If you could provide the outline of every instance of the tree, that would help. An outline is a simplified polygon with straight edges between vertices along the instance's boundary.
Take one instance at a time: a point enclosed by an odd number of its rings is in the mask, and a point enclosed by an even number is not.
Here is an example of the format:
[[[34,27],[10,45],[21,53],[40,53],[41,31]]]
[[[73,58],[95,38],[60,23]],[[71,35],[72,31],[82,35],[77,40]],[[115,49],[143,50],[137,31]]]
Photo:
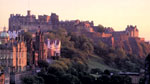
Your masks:
[[[77,79],[79,78],[75,76],[70,74],[67,74],[63,75],[60,79],[59,84],[81,84],[79,79]]]
[[[47,69],[49,65],[49,63],[43,60],[39,60],[38,62],[38,66],[41,68],[43,68]]]
[[[28,42],[32,39],[32,34],[29,32],[25,32],[24,34],[23,32],[24,39],[27,43]]]
[[[109,70],[105,70],[104,73],[106,75],[110,75],[110,71]]]
[[[53,74],[57,76],[62,76],[65,72],[62,65],[58,64],[53,64],[49,66],[48,70],[48,74]]]
[[[89,75],[83,75],[80,80],[81,80],[82,84],[94,84],[95,80],[95,78],[93,76]]]
[[[105,31],[105,29],[103,25],[99,24],[97,27],[97,31],[100,32],[100,33]]]
[[[103,72],[98,68],[93,68],[95,69],[91,69],[91,74],[101,74]]]
[[[111,84],[110,80],[111,80],[110,76],[107,75],[103,75],[97,79],[96,84]]]
[[[131,82],[131,78],[127,76],[114,75],[112,76],[111,77],[111,84],[133,84]]]
[[[71,39],[69,40],[74,42],[74,47],[85,52],[89,54],[90,53],[92,53],[94,49],[92,40],[91,40],[84,35],[78,36],[74,34],[71,34]]]
[[[105,55],[104,56],[108,54],[107,49],[108,51],[108,48],[106,44],[100,40],[99,40],[97,44],[95,45],[94,46],[94,51],[97,55],[101,56]]]
[[[94,49],[92,44],[88,42],[85,43],[84,42],[81,48],[82,49],[87,53],[88,53],[88,54],[93,52]]]
[[[141,79],[140,77],[139,84],[145,84],[145,80],[143,76]]]
[[[121,59],[125,59],[127,57],[126,54],[126,52],[122,49],[124,48],[117,48],[116,51],[117,56]]]
[[[33,76],[26,76],[23,78],[22,79],[23,84],[34,84],[35,81]]]
[[[32,76],[28,75],[30,76],[26,76],[21,79],[23,84],[44,84],[44,79],[41,77],[36,76]]]
[[[48,32],[50,33],[45,34],[44,38],[45,36],[45,39],[49,39],[52,40],[56,39],[56,35],[52,32]]]

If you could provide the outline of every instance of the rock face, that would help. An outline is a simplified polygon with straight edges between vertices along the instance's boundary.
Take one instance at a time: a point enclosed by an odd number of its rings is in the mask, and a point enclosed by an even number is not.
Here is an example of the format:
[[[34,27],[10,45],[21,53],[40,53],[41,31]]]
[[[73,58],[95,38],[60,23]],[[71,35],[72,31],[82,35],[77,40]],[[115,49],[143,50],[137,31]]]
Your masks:
[[[106,44],[110,47],[117,48],[123,48],[127,54],[132,54],[138,56],[140,58],[145,58],[148,53],[150,53],[150,45],[148,42],[144,42],[146,41],[142,38],[138,37],[128,36],[128,35],[124,33],[125,34],[118,32],[120,33],[116,32],[113,32],[112,36],[110,32],[109,34],[107,33],[90,32],[86,32],[80,33],[79,32],[76,34],[82,34],[86,35],[86,36],[94,41],[94,43],[98,43],[99,39],[100,40]]]
[[[145,41],[140,40],[140,38],[133,38],[131,37],[126,40],[122,41],[116,41],[114,45],[116,46],[114,47],[120,47],[122,48],[127,52],[125,53],[132,54],[139,56],[141,58],[145,58],[148,53],[150,53],[150,47],[149,43],[143,42]]]

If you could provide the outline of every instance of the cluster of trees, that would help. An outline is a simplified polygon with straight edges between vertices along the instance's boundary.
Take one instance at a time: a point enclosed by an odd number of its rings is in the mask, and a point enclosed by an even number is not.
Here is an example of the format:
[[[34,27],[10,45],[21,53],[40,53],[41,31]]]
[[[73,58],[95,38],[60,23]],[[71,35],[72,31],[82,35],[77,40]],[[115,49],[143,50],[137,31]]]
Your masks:
[[[131,54],[126,54],[126,52],[121,48],[117,48],[107,47],[109,46],[100,40],[99,39],[98,43],[94,43],[93,40],[87,37],[85,36],[87,35],[72,33],[74,32],[68,32],[63,28],[58,28],[58,29],[50,31],[48,32],[50,33],[45,34],[45,39],[49,38],[49,39],[53,40],[54,39],[60,39],[62,43],[61,52],[61,57],[73,59],[80,59],[84,62],[86,63],[89,56],[95,55],[104,59],[104,63],[109,66],[123,71],[134,71],[139,72],[142,67],[143,69],[143,64],[144,62],[139,58],[135,55]],[[29,40],[31,39],[31,35],[28,31],[26,34],[25,32],[25,40]],[[104,27],[102,25],[98,25],[99,29],[102,33],[104,31]]]
[[[131,78],[127,76],[111,75],[110,76],[110,72],[107,70],[106,70],[103,72],[102,72],[98,69],[93,69],[90,71],[88,71],[88,66],[81,61],[77,60],[71,60],[66,58],[62,58],[58,60],[53,62],[52,64],[48,64],[48,63],[44,61],[40,61],[38,62],[40,69],[41,67],[41,72],[38,73],[34,75],[26,76],[23,78],[22,79],[23,84],[131,84]],[[99,76],[96,76],[97,75]]]
[[[139,72],[141,68],[145,68],[143,67],[144,63],[143,60],[139,60],[141,59],[139,58],[135,55],[131,54],[126,54],[126,52],[121,48],[113,48],[109,47],[104,43],[102,41],[98,41],[100,42],[94,46],[94,53],[98,56],[103,58],[105,63],[106,64],[113,67],[123,71]]]
[[[48,83],[55,84],[103,84],[129,84],[131,83],[131,79],[127,76],[122,76],[116,75],[110,76],[110,73],[107,71],[104,72],[98,69],[94,69],[90,70],[87,62],[90,56],[94,55],[103,59],[105,64],[111,67],[124,71],[136,71],[138,72],[142,66],[143,65],[141,61],[133,55],[129,55],[125,53],[125,51],[121,48],[111,48],[100,40],[99,41],[98,43],[95,43],[89,38],[84,35],[79,35],[71,32],[67,32],[64,28],[59,28],[59,29],[51,31],[48,32],[50,33],[45,34],[45,39],[50,38],[51,40],[54,39],[60,39],[62,43],[61,52],[61,59],[53,61],[52,64],[50,64],[44,61],[39,61],[39,67],[41,68],[41,72],[37,74],[30,76],[25,76],[22,80],[24,84],[50,84]],[[31,39],[32,38],[27,38],[28,37],[32,35],[28,33],[24,33],[27,37],[26,38],[25,37],[26,41]],[[101,75],[100,77],[96,77],[90,74],[95,74]],[[103,33],[103,30],[99,31]],[[103,29],[103,27],[100,28]]]

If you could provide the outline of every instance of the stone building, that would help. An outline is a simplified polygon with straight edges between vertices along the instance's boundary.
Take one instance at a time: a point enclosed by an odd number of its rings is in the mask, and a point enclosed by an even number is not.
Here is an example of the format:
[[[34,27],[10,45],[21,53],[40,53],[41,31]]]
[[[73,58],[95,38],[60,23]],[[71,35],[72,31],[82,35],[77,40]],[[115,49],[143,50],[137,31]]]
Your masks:
[[[48,54],[48,58],[59,57],[60,55],[61,45],[61,41],[59,40],[52,40],[48,39],[47,42]]]
[[[27,14],[26,16],[23,16],[19,14],[13,15],[15,14],[11,14],[9,20],[9,31],[15,31],[22,30],[34,32],[38,29],[38,26],[40,26],[42,30],[42,31],[46,31],[52,29],[52,25],[55,25],[59,23],[59,19],[58,15],[57,15],[54,13],[51,14],[51,16],[45,15],[39,15],[37,19],[36,16],[31,14],[31,10],[30,12],[28,9]]]
[[[59,40],[49,40],[51,39],[44,40],[44,33],[39,30],[35,33],[35,37],[32,38],[32,41],[31,39],[28,43],[27,41],[28,55],[28,65],[33,66],[38,66],[38,62],[39,60],[43,60],[48,61],[50,59],[52,59],[56,57],[60,57],[61,45],[61,41]]]
[[[126,29],[127,30],[121,31],[114,31],[113,28],[107,27],[109,28],[105,28],[105,32],[101,33],[100,34],[100,38],[104,40],[101,40],[109,45],[111,44],[107,42],[110,40],[111,43],[112,41],[111,45],[116,45],[113,43],[118,43],[116,44],[123,43],[125,41],[129,40],[129,38],[138,39],[142,41],[145,41],[143,40],[145,39],[139,38],[139,32],[136,26],[129,25],[131,26],[128,25]],[[109,38],[113,38],[114,39],[109,39]]]
[[[6,31],[6,27],[4,27],[2,32],[0,32],[0,44],[4,44],[9,42],[11,38],[12,39],[16,39],[19,35],[21,31]]]
[[[35,35],[35,40],[34,38],[28,42],[27,43],[28,51],[29,55],[28,58],[28,62],[29,64],[27,65],[34,66],[38,66],[38,61],[41,60],[46,60],[47,58],[47,49],[48,51],[46,44],[44,40],[44,37],[43,32],[42,32],[39,30],[38,30]]]
[[[26,70],[27,60],[27,50],[25,42],[21,41],[12,41],[14,42],[10,42],[5,44],[1,44],[0,47],[0,66],[4,67],[7,72],[21,72]]]
[[[36,32],[36,39],[34,43],[35,44],[34,47],[35,52],[39,53],[38,54],[38,59],[41,60],[46,60],[47,58],[47,56],[46,51],[47,53],[46,45],[45,45],[43,32],[41,32],[40,30]]]
[[[128,25],[126,29],[127,36],[128,34],[130,38],[131,37],[138,37],[139,35],[139,31],[136,27],[136,26],[129,25],[131,26]]]
[[[19,31],[8,31],[9,37],[11,39],[16,39],[18,37]]]
[[[36,33],[34,32],[38,29],[39,25],[42,32],[46,32],[52,29],[57,29],[55,28],[61,27],[75,31],[77,31],[73,29],[76,29],[80,30],[82,29],[84,31],[90,32],[94,32],[93,28],[92,28],[94,25],[92,20],[92,22],[86,21],[73,20],[69,21],[59,21],[59,16],[55,13],[51,13],[51,15],[50,16],[46,15],[39,15],[37,19],[36,16],[31,14],[31,11],[28,10],[27,13],[27,15],[25,16],[19,14],[13,15],[15,14],[11,14],[9,20],[9,31],[14,31],[23,30],[32,32]]]

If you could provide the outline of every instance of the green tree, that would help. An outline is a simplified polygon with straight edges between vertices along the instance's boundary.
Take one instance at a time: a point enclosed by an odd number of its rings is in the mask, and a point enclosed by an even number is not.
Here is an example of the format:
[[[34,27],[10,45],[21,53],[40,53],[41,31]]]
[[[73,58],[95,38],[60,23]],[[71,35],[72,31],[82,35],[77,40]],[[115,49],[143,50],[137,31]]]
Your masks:
[[[81,79],[80,79],[82,83],[83,84],[94,84],[95,80],[96,79],[92,76],[88,74],[89,75],[82,75]]]
[[[92,40],[88,38],[84,35],[78,36],[72,33],[71,36],[70,42],[71,41],[75,42],[74,43],[74,47],[85,52],[89,54],[90,53],[92,53],[94,49]]]
[[[121,48],[117,48],[116,51],[117,56],[121,59],[123,59],[127,58],[126,52]]]
[[[90,73],[91,71],[91,74],[102,74],[102,71],[98,68],[93,68],[95,69],[91,69]]]
[[[79,78],[75,76],[70,74],[66,74],[61,77],[59,82],[61,82],[58,84],[81,84],[79,79],[77,79]]]
[[[38,66],[41,68],[43,68],[47,69],[49,65],[49,63],[43,60],[39,60],[38,62]]]
[[[103,25],[99,24],[97,27],[97,31],[100,32],[100,33],[105,31],[105,29]]]
[[[21,79],[23,84],[44,84],[44,79],[42,77],[36,76],[32,76],[28,75],[30,76],[26,76]]]
[[[115,75],[111,76],[111,84],[133,84],[131,82],[131,78],[127,76],[124,76]]]
[[[139,84],[145,84],[145,78],[143,76],[141,79],[140,77]]]
[[[24,39],[27,43],[28,42],[32,39],[32,33],[28,32],[24,32],[26,33],[23,33]]]

